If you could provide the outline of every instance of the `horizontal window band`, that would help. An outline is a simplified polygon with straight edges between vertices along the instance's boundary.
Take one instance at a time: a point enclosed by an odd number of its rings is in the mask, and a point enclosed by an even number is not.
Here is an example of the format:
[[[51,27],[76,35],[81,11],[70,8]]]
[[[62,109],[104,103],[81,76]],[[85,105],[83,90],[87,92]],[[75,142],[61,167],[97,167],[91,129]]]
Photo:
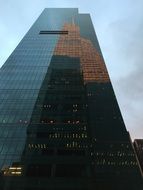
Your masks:
[[[39,35],[40,34],[68,34],[68,31],[61,31],[55,30],[57,31],[40,31]]]

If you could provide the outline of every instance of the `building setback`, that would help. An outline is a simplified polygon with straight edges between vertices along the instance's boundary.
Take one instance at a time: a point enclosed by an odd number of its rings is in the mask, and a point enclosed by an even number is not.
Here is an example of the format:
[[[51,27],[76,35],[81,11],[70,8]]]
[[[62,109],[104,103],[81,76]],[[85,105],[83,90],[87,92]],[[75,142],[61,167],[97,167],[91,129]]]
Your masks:
[[[7,190],[106,190],[142,190],[142,180],[140,171],[132,145],[129,134],[126,129],[119,108],[110,80],[95,33],[91,19],[89,14],[79,14],[77,8],[65,8],[61,9],[52,8],[45,9],[31,28],[2,67],[0,71],[0,144],[1,151],[0,158],[1,173],[0,189]]]

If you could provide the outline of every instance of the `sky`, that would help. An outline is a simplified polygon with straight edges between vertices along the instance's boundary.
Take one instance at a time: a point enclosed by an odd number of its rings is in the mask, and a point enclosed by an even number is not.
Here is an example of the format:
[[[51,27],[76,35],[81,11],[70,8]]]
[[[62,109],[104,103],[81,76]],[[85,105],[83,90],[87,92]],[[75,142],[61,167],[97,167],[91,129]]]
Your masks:
[[[79,13],[90,13],[94,26],[100,45],[103,55],[114,89],[125,123],[127,129],[130,133],[132,140],[136,138],[143,138],[143,37],[143,13],[142,9],[143,5],[143,0],[26,0],[22,1],[16,0],[0,0],[0,65],[1,67],[34,22],[45,8],[56,7],[56,8],[65,7],[79,8]]]

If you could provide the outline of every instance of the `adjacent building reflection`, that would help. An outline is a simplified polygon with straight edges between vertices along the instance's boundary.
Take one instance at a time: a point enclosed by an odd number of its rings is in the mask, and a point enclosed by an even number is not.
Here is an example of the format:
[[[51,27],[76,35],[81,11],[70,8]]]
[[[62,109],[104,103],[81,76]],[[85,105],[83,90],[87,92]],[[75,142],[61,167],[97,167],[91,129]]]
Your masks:
[[[27,104],[30,105],[29,113],[26,112],[28,120],[24,120],[24,133],[20,127],[18,135],[15,135],[14,127],[23,124],[23,120],[21,118],[17,124],[3,123],[4,126],[9,126],[8,135],[10,130],[14,132],[11,140],[16,139],[19,134],[19,139],[23,138],[23,148],[20,143],[20,151],[18,159],[8,157],[18,150],[13,148],[18,145],[18,139],[14,146],[9,144],[10,148],[4,149],[5,153],[5,158],[2,164],[0,185],[2,190],[88,190],[96,189],[101,190],[122,190],[126,189],[135,190],[142,190],[142,180],[139,167],[130,138],[129,134],[126,129],[120,111],[109,77],[105,64],[100,51],[89,15],[79,14],[77,9],[45,9],[42,14],[26,36],[19,46],[23,47],[22,54],[18,55],[17,52],[21,52],[21,48],[16,48],[14,55],[17,59],[26,52],[27,57],[31,51],[30,57],[26,58],[27,64],[32,62],[32,67],[27,65],[32,83],[25,78],[25,86],[20,86],[21,100],[26,99],[23,103],[20,109],[20,117],[23,114]],[[25,62],[22,59],[20,73],[26,73],[22,69]],[[10,67],[8,63],[6,71],[7,75]],[[22,89],[26,90],[23,98],[22,93]],[[30,103],[30,96],[34,97]],[[28,42],[29,52],[26,49]],[[31,95],[26,94],[28,89]],[[15,93],[19,93],[18,88]],[[16,68],[20,66],[15,65]],[[34,73],[37,73],[35,77]]]

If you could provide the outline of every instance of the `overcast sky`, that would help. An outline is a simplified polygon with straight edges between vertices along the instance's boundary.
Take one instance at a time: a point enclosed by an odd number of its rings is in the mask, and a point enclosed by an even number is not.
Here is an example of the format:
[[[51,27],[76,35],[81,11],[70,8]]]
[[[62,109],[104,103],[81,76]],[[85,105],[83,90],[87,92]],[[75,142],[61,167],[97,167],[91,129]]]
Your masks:
[[[80,13],[90,13],[97,35],[100,45],[116,95],[127,129],[130,132],[132,139],[137,138],[143,138],[143,0],[26,0],[22,1],[18,0],[0,0],[0,66],[3,65],[6,60],[18,44],[22,38],[43,10],[44,8],[57,7],[78,7]]]

